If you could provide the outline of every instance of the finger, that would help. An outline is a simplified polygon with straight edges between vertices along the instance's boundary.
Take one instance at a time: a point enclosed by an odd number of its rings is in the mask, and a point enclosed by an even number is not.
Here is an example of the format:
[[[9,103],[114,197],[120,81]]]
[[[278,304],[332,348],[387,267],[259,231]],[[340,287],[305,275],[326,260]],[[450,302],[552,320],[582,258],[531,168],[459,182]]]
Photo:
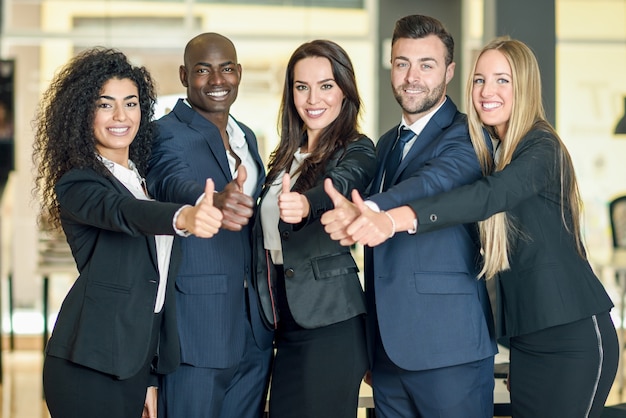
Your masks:
[[[336,207],[342,204],[346,200],[344,196],[336,190],[330,178],[326,178],[324,182],[324,189],[330,198],[334,205]]]
[[[352,200],[355,205],[360,209],[367,207],[364,203],[364,202],[358,191],[359,190],[353,189],[352,192]]]
[[[244,165],[240,164],[238,168],[236,182],[241,192],[242,190],[243,192],[243,187],[245,182],[247,178],[247,171]]]
[[[288,173],[285,173],[282,179],[282,193],[290,193],[291,183],[290,177]]]
[[[209,178],[209,179],[206,180],[205,187],[205,192],[204,201],[213,206],[213,200],[214,190],[215,188],[213,180]]]

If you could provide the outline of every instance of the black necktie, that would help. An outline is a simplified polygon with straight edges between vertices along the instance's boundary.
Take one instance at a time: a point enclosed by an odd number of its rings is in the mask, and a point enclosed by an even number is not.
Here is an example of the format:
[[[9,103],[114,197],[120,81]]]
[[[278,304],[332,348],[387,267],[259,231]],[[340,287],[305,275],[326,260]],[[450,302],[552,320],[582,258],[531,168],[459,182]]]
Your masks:
[[[400,130],[398,137],[392,149],[387,158],[385,166],[385,174],[383,187],[383,191],[389,188],[396,171],[402,160],[403,151],[405,144],[415,136],[415,133],[411,130],[404,126]]]

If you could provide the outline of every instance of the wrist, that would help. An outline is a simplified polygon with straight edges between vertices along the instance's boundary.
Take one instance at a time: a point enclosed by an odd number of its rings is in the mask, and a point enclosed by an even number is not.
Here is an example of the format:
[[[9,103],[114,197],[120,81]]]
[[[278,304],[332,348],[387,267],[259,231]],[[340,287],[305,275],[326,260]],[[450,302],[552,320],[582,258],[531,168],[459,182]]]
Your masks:
[[[395,235],[396,229],[396,224],[394,219],[389,212],[385,211],[380,211],[385,215],[386,215],[389,220],[391,224],[391,232],[389,236],[386,238],[391,238]]]

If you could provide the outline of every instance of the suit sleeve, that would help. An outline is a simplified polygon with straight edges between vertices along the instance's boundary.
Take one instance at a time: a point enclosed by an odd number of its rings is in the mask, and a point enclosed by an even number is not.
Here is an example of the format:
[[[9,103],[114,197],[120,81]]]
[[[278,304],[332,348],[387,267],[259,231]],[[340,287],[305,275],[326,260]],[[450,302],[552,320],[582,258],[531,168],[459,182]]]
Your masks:
[[[147,182],[150,193],[158,200],[163,201],[194,205],[204,190],[204,185],[189,177],[188,173],[193,172],[190,166],[187,151],[183,148],[184,142],[177,139],[172,130],[162,124],[157,127],[158,134],[154,142],[147,177]]]
[[[334,186],[341,194],[350,199],[352,190],[356,188],[362,196],[372,180],[376,167],[374,143],[368,137],[363,137],[358,140],[351,143],[347,148],[345,153],[339,160],[336,166],[334,167],[325,174],[325,178],[332,179]],[[310,211],[307,223],[320,218],[323,213],[334,208],[333,203],[324,190],[323,182],[319,182],[317,185],[303,193],[308,199],[310,206]]]
[[[109,180],[95,173],[74,170],[67,173],[60,179],[56,186],[56,192],[63,216],[77,223],[88,225],[102,229],[125,233],[132,236],[148,235],[174,235],[173,222],[173,216],[182,205],[144,200],[138,200],[129,194],[121,193],[113,188]]]
[[[439,142],[438,149],[428,161],[418,163],[414,169],[410,162],[406,169],[411,174],[386,191],[381,193],[372,190],[372,195],[368,198],[375,202],[381,210],[385,210],[404,205],[413,200],[435,195],[472,182],[481,177],[482,173],[474,150],[470,140],[465,124],[459,124],[448,130]]]
[[[418,234],[454,225],[484,220],[494,214],[514,209],[519,204],[529,198],[540,193],[545,193],[548,186],[558,180],[558,172],[560,165],[557,159],[559,145],[553,137],[546,133],[538,132],[522,140],[511,161],[504,169],[483,178],[476,182],[436,196],[413,201],[408,204],[417,215],[419,224]]]

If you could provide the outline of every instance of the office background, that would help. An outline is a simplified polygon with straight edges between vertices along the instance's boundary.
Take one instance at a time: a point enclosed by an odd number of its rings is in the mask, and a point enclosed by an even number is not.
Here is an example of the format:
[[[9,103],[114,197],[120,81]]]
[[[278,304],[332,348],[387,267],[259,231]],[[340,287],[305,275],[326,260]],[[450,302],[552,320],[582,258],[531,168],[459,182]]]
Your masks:
[[[39,99],[55,71],[77,52],[97,44],[116,48],[126,53],[134,63],[146,66],[157,81],[161,114],[184,92],[177,76],[184,46],[193,35],[208,31],[219,32],[234,40],[244,72],[239,97],[231,112],[256,131],[265,161],[277,142],[276,120],[286,61],[293,50],[303,42],[317,38],[333,39],[344,47],[353,59],[364,104],[361,129],[374,139],[399,120],[400,114],[389,88],[389,40],[395,20],[405,14],[419,13],[432,15],[443,21],[455,37],[457,70],[448,92],[460,108],[464,109],[464,85],[476,51],[494,35],[509,34],[528,43],[537,53],[542,69],[546,110],[573,156],[585,207],[584,233],[591,258],[603,258],[611,248],[607,204],[615,195],[626,194],[626,135],[613,135],[614,126],[625,111],[626,81],[626,0],[379,0],[242,0],[220,1],[201,0],[137,1],[107,0],[1,0],[0,26],[0,77],[6,77],[6,68],[13,69],[10,114],[13,125],[13,159],[0,201],[0,282],[2,289],[3,330],[7,331],[7,277],[12,276],[13,306],[17,314],[28,320],[13,322],[17,333],[41,332],[42,278],[40,253],[42,234],[37,224],[38,202],[32,197],[32,122]],[[51,301],[61,300],[73,278],[72,271],[57,271],[50,283]]]

